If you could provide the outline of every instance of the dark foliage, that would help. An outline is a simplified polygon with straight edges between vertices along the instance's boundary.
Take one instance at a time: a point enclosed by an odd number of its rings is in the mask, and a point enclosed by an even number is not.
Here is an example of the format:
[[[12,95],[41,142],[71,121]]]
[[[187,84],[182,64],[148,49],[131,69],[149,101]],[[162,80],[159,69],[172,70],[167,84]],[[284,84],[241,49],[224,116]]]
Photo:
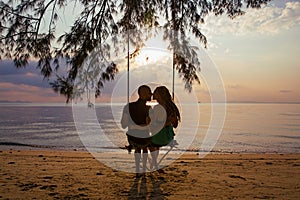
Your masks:
[[[137,0],[75,0],[76,7],[82,7],[81,12],[69,31],[56,38],[56,26],[60,17],[58,11],[65,8],[70,3],[75,1],[67,0],[25,0],[19,1],[10,0],[0,2],[0,54],[0,58],[12,59],[17,67],[25,67],[30,59],[38,60],[38,67],[44,77],[49,79],[60,68],[62,60],[67,62],[71,66],[65,77],[57,75],[57,79],[51,83],[54,90],[66,96],[68,102],[73,97],[74,81],[85,59],[96,47],[101,46],[101,55],[109,59],[109,53],[112,47],[117,51],[122,51],[126,47],[115,46],[119,40],[126,40],[126,31],[135,30],[135,40],[130,41],[138,50],[146,39],[145,32],[151,28],[162,28],[164,32],[164,39],[169,40],[170,48],[175,50],[174,61],[174,67],[181,75],[185,83],[185,87],[190,90],[194,82],[200,82],[196,72],[201,69],[196,50],[190,45],[187,35],[191,32],[205,47],[207,42],[206,38],[202,33],[200,27],[204,22],[204,18],[209,12],[218,15],[226,14],[229,18],[233,18],[244,13],[246,8],[259,8],[271,0],[170,0],[149,0],[145,1]],[[100,75],[96,85],[96,95],[99,95],[105,81],[112,80],[118,71],[115,63],[107,62],[107,65],[100,68]],[[113,44],[108,45],[104,42],[111,36]],[[41,28],[41,24],[47,22],[47,28]]]

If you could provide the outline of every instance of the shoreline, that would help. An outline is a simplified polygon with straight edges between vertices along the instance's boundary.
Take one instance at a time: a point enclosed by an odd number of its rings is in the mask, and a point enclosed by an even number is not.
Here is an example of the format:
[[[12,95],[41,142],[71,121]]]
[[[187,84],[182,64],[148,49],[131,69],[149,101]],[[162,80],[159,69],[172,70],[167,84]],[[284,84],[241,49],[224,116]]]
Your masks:
[[[300,195],[300,154],[270,153],[260,154],[229,154],[219,153],[209,154],[203,158],[199,158],[196,154],[187,153],[182,155],[168,166],[164,167],[162,172],[147,172],[145,177],[136,179],[135,174],[116,170],[105,165],[93,157],[89,152],[81,151],[42,150],[25,150],[1,149],[0,154],[0,175],[1,179],[0,198],[7,199],[79,199],[182,199],[251,199],[255,198],[264,199],[272,198],[279,199],[297,199]]]
[[[125,147],[96,147],[99,149],[95,151],[90,151],[84,147],[78,148],[80,147],[73,147],[75,148],[67,147],[68,148],[53,146],[37,145],[12,142],[0,142],[0,151],[12,150],[31,151],[46,151],[79,152],[99,153],[104,152],[116,152],[116,150],[119,150],[119,153],[127,152]],[[258,150],[254,151],[245,150],[241,151],[219,150],[213,150],[209,151],[193,149],[188,149],[184,150],[184,149],[173,148],[171,152],[175,154],[300,154],[300,152],[288,151],[262,151]],[[165,148],[165,147],[160,150],[164,152],[169,150],[169,147]],[[104,151],[99,151],[102,150]]]

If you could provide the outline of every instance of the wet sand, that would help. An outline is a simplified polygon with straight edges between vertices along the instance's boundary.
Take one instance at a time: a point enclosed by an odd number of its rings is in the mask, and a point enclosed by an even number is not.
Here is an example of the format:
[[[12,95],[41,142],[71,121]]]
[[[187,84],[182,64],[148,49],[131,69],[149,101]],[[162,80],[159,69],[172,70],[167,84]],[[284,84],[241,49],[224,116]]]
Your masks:
[[[1,150],[0,155],[0,199],[156,199],[280,199],[300,199],[300,154],[210,154],[203,158],[199,158],[196,154],[185,154],[170,165],[164,168],[162,172],[148,172],[144,177],[136,178],[134,173],[127,173],[113,169],[104,165],[87,152],[69,151],[31,150]]]

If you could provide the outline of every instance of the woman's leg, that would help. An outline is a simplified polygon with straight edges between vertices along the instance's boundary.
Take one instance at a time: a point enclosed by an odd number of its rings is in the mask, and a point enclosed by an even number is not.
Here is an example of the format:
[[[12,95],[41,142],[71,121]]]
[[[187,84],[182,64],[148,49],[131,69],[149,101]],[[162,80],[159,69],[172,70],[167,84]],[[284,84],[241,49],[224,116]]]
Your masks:
[[[156,171],[157,169],[158,171],[158,165],[157,161],[159,153],[159,147],[152,147],[150,150],[152,158],[152,165]]]

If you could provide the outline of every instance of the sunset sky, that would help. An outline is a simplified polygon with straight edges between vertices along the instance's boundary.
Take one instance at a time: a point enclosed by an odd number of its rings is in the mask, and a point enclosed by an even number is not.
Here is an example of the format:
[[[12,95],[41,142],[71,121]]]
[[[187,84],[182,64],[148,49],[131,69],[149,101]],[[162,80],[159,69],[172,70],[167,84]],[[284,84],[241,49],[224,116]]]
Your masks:
[[[233,20],[229,19],[225,16],[220,17],[208,16],[203,27],[203,31],[207,37],[208,43],[207,54],[218,69],[223,80],[226,92],[227,101],[242,102],[254,101],[261,102],[300,102],[300,38],[300,1],[293,1],[277,0],[272,2],[266,7],[259,10],[247,10],[246,14]],[[25,69],[16,69],[10,61],[2,60],[0,63],[0,101],[19,101],[42,102],[65,102],[65,99],[54,92],[40,74],[33,62]],[[194,87],[194,91],[198,96],[199,100],[206,100],[208,98],[204,91],[206,86],[203,84]],[[113,84],[108,84],[104,91],[102,98],[108,100],[107,97],[113,88]],[[69,15],[66,13],[65,20],[67,21]]]

